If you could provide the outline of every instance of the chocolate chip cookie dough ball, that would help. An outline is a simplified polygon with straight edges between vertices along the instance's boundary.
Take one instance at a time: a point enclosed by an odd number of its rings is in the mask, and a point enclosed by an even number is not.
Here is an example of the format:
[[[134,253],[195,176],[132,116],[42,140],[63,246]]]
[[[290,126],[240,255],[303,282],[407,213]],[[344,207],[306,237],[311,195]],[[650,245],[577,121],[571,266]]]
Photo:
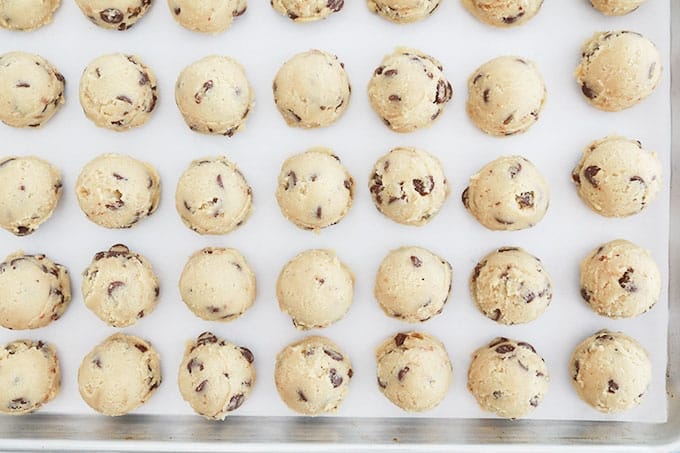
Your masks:
[[[486,62],[476,70],[468,80],[468,90],[467,113],[474,124],[482,131],[490,135],[499,136],[507,136],[526,132],[532,125],[536,123],[546,101],[547,93],[544,81],[534,62],[515,56],[501,56]]]
[[[51,216],[60,199],[62,191],[62,181],[60,171],[48,162],[36,157],[15,157],[0,158],[0,226],[18,236],[24,236],[32,233]]]
[[[473,352],[471,363],[468,372],[468,380],[467,387],[473,395],[482,409],[503,418],[515,419],[527,416],[539,405],[547,393],[550,379],[547,367],[544,361],[531,344],[500,337]]]
[[[136,56],[117,53],[102,56],[95,59],[87,66],[81,78],[79,92],[80,102],[86,117],[98,126],[120,132],[143,125],[149,120],[157,102],[157,83],[154,73]]]
[[[467,210],[484,226],[492,230],[501,230],[512,231],[530,228],[542,220],[548,208],[549,202],[549,189],[546,181],[531,162],[520,156],[503,156],[487,164],[476,174],[471,177],[469,186],[464,191],[462,195],[462,201]]]
[[[137,21],[143,17],[151,6],[153,0],[76,0],[77,4],[83,13],[91,22],[100,27],[107,29],[113,29],[123,31],[128,29],[134,25]]]
[[[597,10],[608,16],[616,16],[625,15],[634,11],[643,4],[645,0],[590,0],[591,5]]]
[[[193,0],[168,0],[168,5],[176,22],[186,29],[197,32],[215,34],[221,33],[227,30],[231,25],[235,17],[241,16],[246,12],[247,6],[246,0],[203,0],[199,1]]]
[[[122,154],[103,154],[86,164],[78,178],[75,190],[80,207],[89,219],[98,225],[108,228],[130,228],[143,219],[153,214],[159,205],[161,191],[159,175],[151,165]]]
[[[375,165],[369,181],[369,189],[375,205],[380,212],[394,221],[405,225],[422,226],[429,222],[440,210],[447,198],[449,193],[448,183],[440,162],[435,156],[419,149],[406,147],[398,147],[379,159]]]
[[[639,141],[617,136],[610,136],[593,142],[584,150],[582,158],[572,172],[572,178],[577,186],[579,196],[592,210],[606,217],[623,217],[637,214],[656,198],[662,184],[662,165],[656,153],[644,150]]]
[[[125,415],[145,403],[155,392],[161,383],[160,357],[149,342],[135,336],[118,333],[107,338],[83,358],[78,374],[78,389],[83,400],[94,410],[104,415],[115,416]]]
[[[18,330],[35,329],[43,327],[60,318],[71,301],[71,288],[68,270],[64,266],[55,263],[44,255],[26,255],[21,250],[8,256],[0,265],[0,326],[10,329]]]
[[[375,70],[368,86],[369,100],[373,109],[390,129],[396,132],[409,132],[428,127],[438,118],[453,95],[453,89],[443,73],[443,67],[436,59],[416,49],[398,47],[394,53],[386,56]]]
[[[314,49],[296,55],[283,64],[277,74],[273,83],[274,100],[279,111],[286,122],[290,127],[313,128],[326,127],[338,120],[348,107],[351,91],[349,80],[343,64],[335,55],[319,50]]]
[[[187,125],[194,131],[206,134],[222,135],[230,137],[236,133],[245,129],[246,119],[254,104],[254,93],[247,79],[243,67],[234,59],[224,56],[212,55],[197,61],[188,66],[180,73],[175,86],[175,95],[176,103]]]
[[[428,17],[436,10],[440,3],[440,0],[367,0],[369,10],[394,23],[403,24],[416,22]]]
[[[380,391],[395,405],[408,412],[423,412],[434,408],[442,401],[448,392],[452,379],[453,368],[444,345],[436,337],[420,332],[397,333],[398,334],[385,340],[376,350],[377,372],[377,381]]]
[[[327,18],[333,13],[338,12],[344,7],[344,0],[270,0],[271,5],[275,10],[296,22],[311,22]]]
[[[62,0],[4,0],[0,2],[0,28],[23,31],[31,31],[50,23],[54,13],[60,6]]]
[[[0,56],[0,121],[10,126],[19,128],[28,127],[36,128],[41,126],[49,120],[60,108],[64,101],[65,79],[50,62],[39,56],[23,52],[10,52]]]
[[[580,273],[581,296],[594,311],[601,315],[616,319],[634,317],[646,312],[654,306],[659,298],[661,290],[661,275],[657,265],[648,251],[626,240],[615,240],[602,245],[594,250],[581,262]]]
[[[186,263],[180,278],[179,286],[182,299],[189,309],[199,318],[209,321],[231,321],[239,317],[252,306],[256,296],[256,277],[246,259],[235,249],[207,247],[193,254]]]
[[[651,364],[647,353],[637,341],[621,332],[613,332],[601,330],[580,343],[573,352],[569,365],[573,386],[580,398],[596,410],[606,413],[620,412],[632,409],[641,403],[650,384],[652,377]]]
[[[337,411],[349,390],[349,384],[353,375],[352,365],[348,356],[333,342],[327,338],[318,336],[310,336],[298,342],[289,345],[277,355],[275,371],[275,382],[279,395],[284,403],[292,410],[300,414],[312,416],[330,414]]]
[[[210,420],[223,420],[245,402],[249,396],[256,379],[256,373],[253,365],[254,357],[250,350],[220,339],[210,332],[205,332],[198,336],[197,340],[188,342],[178,374],[178,384],[182,396],[189,404],[196,413]]]
[[[505,28],[515,26],[524,25],[538,13],[544,1],[542,0],[462,0],[463,6],[474,16],[479,20],[484,23],[492,26]]]
[[[250,215],[252,208],[252,190],[245,178],[236,165],[223,156],[212,158],[205,158],[193,161],[178,181],[176,192],[176,209],[186,226],[200,234],[225,234],[235,229],[244,223]]]
[[[593,106],[604,111],[619,111],[634,106],[650,95],[656,88],[661,80],[662,70],[662,63],[659,51],[650,40],[635,32],[627,31],[612,31],[595,33],[582,47],[582,59],[576,70],[576,79],[586,100]]]
[[[11,415],[24,415],[36,411],[56,397],[60,390],[61,380],[60,367],[56,349],[51,345],[41,341],[19,340],[7,344],[0,348],[0,413]]]

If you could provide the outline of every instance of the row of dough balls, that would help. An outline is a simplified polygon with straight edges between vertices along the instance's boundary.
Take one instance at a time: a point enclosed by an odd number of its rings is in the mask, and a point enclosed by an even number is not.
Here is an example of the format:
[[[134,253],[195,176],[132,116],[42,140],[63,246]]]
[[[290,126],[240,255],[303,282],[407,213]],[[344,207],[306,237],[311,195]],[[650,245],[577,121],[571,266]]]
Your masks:
[[[662,72],[661,56],[652,42],[634,31],[598,32],[584,44],[576,78],[585,99],[596,108],[606,111],[617,111],[634,106],[652,93],[660,83]],[[429,127],[441,115],[453,96],[453,89],[437,59],[416,49],[400,47],[386,56],[374,71],[368,86],[368,96],[373,109],[392,131],[405,133]],[[546,100],[547,92],[544,80],[533,62],[517,56],[501,56],[484,63],[468,79],[467,115],[481,131],[494,136],[505,136],[523,133],[537,122]],[[254,105],[254,93],[242,66],[231,57],[212,55],[192,63],[180,73],[175,86],[175,99],[179,110],[189,128],[199,133],[231,136],[245,128],[247,118]],[[158,100],[157,82],[154,73],[137,56],[117,53],[98,57],[86,67],[80,81],[80,102],[86,117],[98,126],[122,132],[143,125],[149,120]],[[338,121],[350,103],[351,86],[343,63],[334,55],[317,49],[293,55],[279,70],[272,84],[275,104],[286,123],[291,127],[312,128],[326,127]],[[40,127],[53,116],[64,102],[64,77],[42,57],[21,52],[11,52],[0,56],[0,120],[13,127]]]
[[[659,268],[648,251],[628,241],[619,239],[604,244],[592,251],[582,260],[580,268],[580,294],[591,309],[600,315],[616,319],[636,317],[650,310],[660,298],[662,280]],[[547,308],[553,299],[553,283],[550,275],[538,258],[517,247],[502,247],[482,257],[469,276],[470,295],[480,312],[497,323],[508,325],[526,323],[537,319]],[[325,328],[343,318],[353,304],[355,276],[332,250],[313,249],[302,252],[284,265],[277,278],[276,295],[281,311],[291,317],[294,326],[300,330]],[[82,276],[81,289],[85,305],[104,322],[113,327],[129,327],[155,310],[160,294],[159,282],[147,258],[118,244],[96,254]],[[391,251],[382,261],[375,277],[374,295],[385,315],[411,323],[424,322],[442,313],[451,293],[453,267],[445,259],[422,247],[406,246]],[[41,328],[61,317],[71,300],[71,285],[68,270],[43,255],[28,255],[20,251],[9,256],[0,265],[0,325],[8,329],[21,330]],[[244,256],[236,249],[208,247],[194,253],[185,265],[179,280],[180,298],[196,316],[207,321],[227,322],[239,318],[254,304],[257,291],[256,276]]]
[[[235,18],[244,14],[247,8],[247,0],[167,0],[172,15],[181,26],[196,32],[217,34],[227,30]],[[123,31],[128,29],[144,16],[152,4],[152,0],[76,0],[77,5],[89,20],[102,28]],[[498,27],[510,27],[524,24],[537,14],[544,0],[462,0],[463,4],[470,13],[484,23]],[[53,15],[60,5],[61,0],[12,0],[0,2],[0,27],[12,30],[30,31],[50,23]],[[424,19],[433,13],[439,5],[441,0],[423,0],[415,2],[404,2],[400,0],[367,0],[368,8],[387,20],[397,23],[410,23]],[[343,8],[345,0],[270,0],[271,7],[296,22],[308,22],[324,19]],[[625,15],[638,8],[645,0],[591,0],[591,5],[605,15]]]
[[[637,341],[621,332],[601,330],[581,342],[574,350],[568,365],[572,384],[580,398],[596,410],[606,413],[626,411],[640,404],[651,382],[652,370],[648,354]],[[78,373],[79,392],[83,400],[95,411],[110,416],[125,415],[148,401],[162,382],[159,355],[149,342],[137,337],[118,333],[107,338],[83,358]],[[473,352],[466,385],[481,408],[500,417],[514,419],[528,416],[544,400],[549,388],[550,377],[546,363],[533,346],[526,342],[499,337]],[[223,420],[246,402],[256,382],[254,355],[248,348],[236,345],[206,332],[187,344],[177,377],[180,393],[196,413],[210,420]],[[375,351],[377,387],[394,404],[406,412],[425,412],[439,405],[448,392],[452,381],[453,367],[443,342],[428,333],[412,331],[399,333],[386,339]],[[325,337],[311,336],[287,346],[277,356],[274,377],[279,396],[290,409],[302,415],[326,415],[337,411],[347,394],[354,371],[349,357],[337,344]],[[41,341],[20,340],[5,345],[0,351],[0,413],[22,415],[35,411],[59,394],[61,377],[58,357],[55,347]]]

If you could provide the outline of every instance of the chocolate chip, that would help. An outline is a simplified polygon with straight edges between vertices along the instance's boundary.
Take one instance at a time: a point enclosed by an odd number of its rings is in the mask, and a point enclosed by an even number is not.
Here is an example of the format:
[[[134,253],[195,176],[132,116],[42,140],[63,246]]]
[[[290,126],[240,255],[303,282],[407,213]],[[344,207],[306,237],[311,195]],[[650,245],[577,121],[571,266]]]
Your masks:
[[[384,188],[382,181],[382,176],[375,172],[374,171],[371,181],[371,185],[369,189],[375,200],[378,204],[382,204],[383,200],[381,194]]]
[[[582,92],[586,97],[590,99],[595,99],[593,98],[597,97],[596,93],[584,82],[581,87]]]
[[[181,11],[181,8],[177,7],[175,9],[174,7],[174,11],[173,9],[175,15],[180,15]]]
[[[537,394],[530,399],[529,404],[533,407],[537,407],[539,403],[539,397]]]
[[[596,336],[596,340],[599,340],[604,341],[602,340],[613,341],[614,339],[614,338],[611,334],[607,333],[603,333]]]
[[[502,219],[498,217],[494,217],[494,220],[498,223],[502,225],[512,225],[516,222],[513,221]]]
[[[436,91],[435,100],[434,102],[437,104],[442,104],[447,102],[451,99],[452,95],[452,89],[451,84],[447,81],[440,79],[438,82]]]
[[[507,116],[503,122],[503,125],[508,125],[514,118],[514,114],[510,114],[508,117]]]
[[[221,188],[224,189],[223,180],[222,181],[222,176],[223,175],[219,174],[218,175],[216,178],[217,185]]]
[[[123,207],[125,204],[123,200],[116,200],[115,202],[108,204],[107,204],[104,206],[110,210],[117,210]]]
[[[625,290],[630,293],[637,292],[638,288],[632,280],[632,275],[634,272],[634,268],[628,268],[624,273],[621,278],[618,279],[618,282],[621,288]]]
[[[198,347],[199,346],[200,346],[208,344],[217,343],[218,340],[216,336],[210,332],[203,332],[198,338],[196,343]]]
[[[144,353],[148,351],[148,348],[144,345],[140,343],[136,343],[134,346],[141,352]]]
[[[512,24],[522,17],[524,16],[525,12],[523,11],[519,11],[517,15],[513,16],[503,17],[502,20],[505,24]]]
[[[516,201],[520,209],[531,208],[534,206],[534,194],[533,190],[528,192],[523,192],[515,196]]]
[[[473,282],[477,280],[481,272],[481,269],[486,265],[487,261],[485,259],[484,261],[480,262],[474,267],[472,278]]]
[[[411,369],[407,366],[399,370],[398,375],[398,377],[397,375],[399,381],[403,381],[403,380],[407,374],[410,370]]]
[[[580,291],[581,296],[585,301],[589,303],[591,299],[591,295],[592,296],[590,291],[584,287],[582,287]]]
[[[322,207],[320,206],[318,206],[315,213],[317,218],[320,219],[322,218]]]
[[[500,309],[496,308],[496,310],[495,308],[491,317],[494,321],[498,321],[501,317],[502,313]]]
[[[499,345],[508,341],[509,341],[508,338],[504,337],[499,337],[495,339],[489,344],[489,348],[493,348]]]
[[[231,398],[227,407],[227,412],[233,411],[237,409],[242,405],[245,400],[245,397],[243,393],[238,393]]]
[[[613,380],[611,378],[608,382],[608,393],[610,393],[614,394],[619,389],[619,385]]]
[[[519,250],[518,247],[502,247],[498,249],[497,250],[498,253],[502,253],[511,251],[515,251]]]
[[[30,404],[30,401],[22,397],[21,398],[17,398],[10,401],[8,405],[8,409],[13,410],[17,410],[21,409]]]
[[[577,380],[578,374],[580,370],[580,362],[577,360],[575,360],[574,365],[574,371],[573,380]]]
[[[97,366],[96,367],[101,369],[102,367],[101,360],[98,358],[94,358],[96,359],[92,360],[93,365]]]
[[[111,297],[114,291],[118,290],[117,289],[125,286],[125,283],[121,281],[113,281],[108,285],[107,292],[108,296]]]
[[[199,368],[200,371],[203,371],[204,367],[204,365],[196,359],[192,358],[188,363],[187,365],[187,369],[190,374],[192,373],[194,368]]]
[[[106,23],[113,24],[118,24],[123,20],[124,16],[122,11],[116,8],[109,8],[102,10],[99,15],[101,19]]]
[[[202,392],[205,388],[208,382],[208,380],[203,380],[195,389],[196,392],[198,393]]]
[[[536,296],[534,292],[532,291],[530,291],[522,295],[523,300],[527,303],[531,303],[535,298]]]
[[[253,354],[249,349],[244,347],[240,347],[240,350],[242,355],[249,363],[253,363],[254,361],[254,356]]]
[[[338,374],[336,369],[335,368],[331,368],[329,372],[329,378],[332,385],[335,388],[339,387],[343,382],[343,380],[342,376]]]
[[[649,68],[648,75],[648,79],[652,79],[656,65],[656,62],[652,62]]]
[[[24,226],[19,226],[16,228],[16,232],[18,236],[25,236],[33,232],[34,230],[28,227]]]
[[[322,351],[332,359],[336,361],[341,361],[344,359],[343,355],[338,352],[331,349],[324,348]]]
[[[500,354],[505,354],[511,352],[515,350],[514,346],[510,344],[502,344],[495,348],[496,352]]]
[[[23,81],[18,81],[15,86],[17,87],[15,88],[29,88],[31,87],[30,83]]]
[[[148,84],[149,82],[150,81],[147,73],[143,71],[140,71],[140,75],[139,84],[141,86]]]
[[[600,172],[601,168],[597,166],[588,166],[588,167],[584,169],[584,176],[593,187],[597,188],[598,184],[596,180],[595,181],[595,176]]]
[[[347,190],[351,190],[352,183],[351,180],[345,180],[344,182],[344,186]]]
[[[472,82],[474,84],[475,84],[484,76],[481,74],[477,74],[474,78]]]
[[[307,402],[308,400],[305,395],[302,391],[303,390],[298,390],[297,393],[299,400],[304,401],[302,402]]]
[[[410,258],[411,262],[414,267],[418,268],[422,266],[422,261],[419,257],[415,256],[411,256]]]
[[[245,14],[246,10],[247,10],[247,6],[244,6],[242,10],[236,11],[233,13],[233,17],[237,17],[242,15]]]
[[[349,378],[351,379],[353,377],[354,373],[352,369],[350,368],[347,373],[348,377]]]
[[[529,369],[524,363],[519,360],[517,362],[519,366],[523,369],[528,372],[529,370]]]
[[[398,71],[395,69],[390,69],[386,71],[384,71],[384,76],[388,77],[392,77],[398,74]]]
[[[429,182],[429,187],[426,187],[426,183],[421,179],[413,179],[412,182],[415,191],[421,195],[421,196],[425,196],[431,193],[434,189],[435,184],[433,176],[429,175],[427,180],[425,180]]]
[[[494,390],[492,394],[495,399],[500,399],[502,396],[502,392],[500,390],[496,390],[495,392]]]
[[[374,75],[381,75],[385,67],[384,66],[380,66],[376,68],[374,72]]]
[[[325,283],[325,279],[320,277],[315,277],[315,280],[320,284],[318,285],[323,285]]]
[[[509,167],[508,171],[511,179],[513,179],[522,171],[522,167],[521,163],[517,162],[516,164]]]
[[[116,99],[124,102],[129,104],[133,104],[132,100],[127,96],[123,95],[118,95],[116,98]]]
[[[115,172],[113,172],[112,175],[116,180],[126,180],[127,182],[127,178]]]
[[[297,176],[295,172],[290,170],[286,176],[286,181],[284,186],[284,190],[289,190],[289,188],[294,187],[296,186],[297,182]]]
[[[301,122],[301,117],[297,114],[291,109],[287,109],[287,112],[291,115],[293,116],[296,121],[297,122]]]
[[[395,344],[398,346],[402,346],[408,336],[409,335],[407,335],[403,333],[398,333],[395,337]]]
[[[523,347],[530,350],[534,353],[536,353],[536,351],[534,347],[530,344],[526,342],[518,342],[517,345],[521,347]]]
[[[397,102],[402,100],[400,96],[396,94],[392,94],[387,98],[391,101],[395,101]]]

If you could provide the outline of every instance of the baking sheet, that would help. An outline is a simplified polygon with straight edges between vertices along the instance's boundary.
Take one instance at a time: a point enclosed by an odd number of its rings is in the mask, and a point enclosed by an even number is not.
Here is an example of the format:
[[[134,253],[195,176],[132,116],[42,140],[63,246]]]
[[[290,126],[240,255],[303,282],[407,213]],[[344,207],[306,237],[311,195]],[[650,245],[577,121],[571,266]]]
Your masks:
[[[272,378],[277,350],[303,336],[278,309],[275,297],[275,280],[284,263],[305,248],[333,248],[357,275],[354,306],[342,321],[317,333],[334,339],[352,359],[355,375],[339,415],[389,417],[407,416],[381,395],[375,383],[374,348],[388,336],[402,330],[421,329],[438,336],[447,346],[454,368],[454,382],[446,399],[434,410],[417,417],[486,418],[464,386],[471,352],[498,334],[531,342],[547,362],[552,380],[549,394],[531,416],[538,419],[666,421],[665,379],[667,326],[667,285],[670,146],[669,3],[648,1],[633,15],[609,19],[593,11],[587,2],[546,2],[538,16],[521,29],[495,30],[478,23],[455,1],[444,2],[428,20],[400,28],[369,13],[363,1],[348,2],[342,12],[321,23],[298,25],[275,13],[266,2],[251,1],[248,12],[226,33],[215,37],[189,33],[175,24],[165,3],[160,0],[137,26],[122,34],[91,26],[72,2],[64,2],[52,25],[26,35],[0,31],[0,52],[21,50],[40,54],[57,66],[67,79],[66,106],[41,130],[16,130],[1,125],[2,154],[38,155],[60,166],[64,179],[64,197],[52,219],[33,235],[20,239],[0,231],[0,254],[4,256],[19,248],[34,253],[42,252],[71,269],[74,299],[63,317],[49,327],[31,332],[0,331],[0,342],[27,337],[51,341],[59,347],[63,377],[62,394],[42,410],[46,413],[93,414],[77,393],[77,369],[83,356],[98,342],[117,330],[106,326],[84,307],[79,291],[81,274],[95,253],[121,241],[149,258],[161,280],[161,301],[155,312],[125,331],[149,339],[160,352],[165,380],[154,397],[136,412],[151,414],[192,414],[175,385],[185,341],[207,330],[250,348],[255,353],[258,378],[253,393],[238,415],[295,415],[279,400]],[[659,153],[665,168],[665,189],[643,214],[627,219],[601,219],[579,201],[569,175],[583,148],[594,139],[615,133],[631,136]],[[664,58],[665,73],[660,88],[642,104],[621,113],[602,113],[585,104],[572,74],[578,63],[580,44],[595,31],[629,29],[643,33],[657,44]],[[601,328],[626,331],[649,350],[655,378],[641,407],[617,416],[599,414],[580,401],[570,386],[567,363],[571,351],[580,340]],[[397,45],[416,47],[440,59],[454,88],[454,98],[433,128],[406,135],[390,132],[370,109],[365,88],[374,67]],[[662,270],[665,286],[659,305],[637,319],[616,321],[596,316],[578,295],[578,263],[585,254],[601,243],[621,236],[650,249]],[[499,139],[483,135],[467,119],[464,108],[467,77],[482,63],[501,54],[517,54],[536,61],[549,89],[548,101],[539,122],[524,135]],[[90,223],[79,210],[72,188],[82,165],[102,152],[125,152],[152,163],[162,176],[163,194],[159,211],[130,231],[110,231]],[[355,204],[345,220],[318,235],[297,229],[281,216],[273,194],[280,165],[287,156],[317,145],[332,147],[358,182]],[[520,245],[543,260],[555,283],[554,301],[542,317],[526,326],[500,326],[480,315],[468,296],[467,279],[479,257],[502,245]],[[201,136],[186,128],[174,104],[174,79],[185,65],[215,52],[230,55],[242,62],[256,94],[256,105],[247,122],[248,129],[232,138]],[[551,206],[544,220],[532,229],[519,232],[485,231],[464,209],[458,198],[470,175],[501,154],[521,154],[533,161],[551,185]],[[159,104],[149,124],[123,134],[97,128],[84,117],[77,99],[78,80],[83,69],[95,56],[118,51],[137,53],[159,78]],[[439,215],[425,228],[396,225],[374,210],[367,188],[368,175],[375,160],[394,146],[420,146],[441,158],[453,192]],[[330,128],[310,131],[287,128],[274,106],[270,84],[280,65],[294,53],[317,47],[340,55],[354,88],[350,106],[341,120]],[[192,159],[223,153],[238,164],[254,188],[255,213],[241,229],[222,237],[201,237],[183,226],[173,206],[176,180]],[[416,327],[384,316],[372,295],[375,271],[387,251],[405,244],[425,246],[449,260],[454,268],[453,294],[443,314]],[[246,256],[258,276],[258,297],[253,308],[238,320],[228,324],[210,323],[195,318],[180,300],[177,284],[184,262],[195,251],[208,245],[237,247]]]

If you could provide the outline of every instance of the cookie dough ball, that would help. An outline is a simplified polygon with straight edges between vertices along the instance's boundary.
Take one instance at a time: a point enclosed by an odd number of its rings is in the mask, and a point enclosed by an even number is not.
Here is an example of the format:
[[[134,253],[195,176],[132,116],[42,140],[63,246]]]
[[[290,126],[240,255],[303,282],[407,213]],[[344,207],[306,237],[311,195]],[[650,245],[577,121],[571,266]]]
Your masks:
[[[527,416],[538,406],[545,396],[548,390],[550,380],[547,367],[543,359],[529,343],[501,337],[474,351],[468,373],[468,380],[467,387],[483,410],[494,413],[503,418],[515,419]]]
[[[28,127],[36,128],[41,126],[49,120],[59,109],[64,102],[65,78],[51,63],[39,56],[23,52],[10,52],[0,56],[0,121],[10,126],[19,128]]]
[[[38,410],[57,396],[60,390],[61,378],[59,362],[56,350],[52,345],[39,341],[19,340],[7,344],[0,348],[0,413],[11,415],[24,415]]]
[[[84,357],[79,369],[78,376],[79,391],[82,398],[92,409],[104,415],[115,416],[125,415],[145,403],[155,392],[161,383],[160,357],[150,343],[138,337],[117,333],[107,338]]]
[[[596,313],[615,319],[635,317],[650,310],[659,299],[661,290],[661,276],[658,266],[648,251],[626,240],[615,240],[602,245],[594,250],[581,262],[580,273],[581,296]]]
[[[530,161],[520,156],[503,156],[487,164],[476,174],[471,177],[469,187],[465,189],[462,195],[462,201],[467,210],[484,226],[492,230],[501,230],[512,231],[530,228],[542,220],[548,208],[549,202],[549,189],[546,181]]]
[[[100,27],[107,29],[113,29],[123,31],[128,29],[134,25],[137,21],[143,17],[151,6],[153,0],[76,0],[77,4],[83,13],[91,22]]]
[[[419,149],[408,147],[399,147],[392,150],[377,161],[369,180],[369,189],[375,205],[380,212],[397,223],[415,226],[422,226],[429,222],[440,210],[449,195],[449,187],[440,162],[435,156]]]
[[[610,16],[618,16],[630,13],[636,10],[645,0],[590,0],[591,5],[596,9],[605,15]]]
[[[275,381],[278,392],[284,403],[292,410],[300,414],[314,416],[336,412],[347,394],[350,381],[353,375],[352,365],[349,358],[336,344],[327,338],[319,336],[310,336],[298,342],[289,345],[277,355],[275,371]]]
[[[20,251],[8,256],[0,265],[0,325],[5,328],[18,330],[35,329],[43,327],[60,318],[71,301],[71,290],[68,270],[62,265],[54,263],[44,255],[27,255]]]
[[[122,154],[103,154],[86,164],[79,175],[76,185],[76,193],[80,207],[89,219],[98,225],[108,228],[129,228],[156,211],[160,200],[160,179],[156,171],[151,165]]]
[[[428,17],[436,10],[440,3],[440,0],[368,0],[368,6],[369,10],[394,23],[403,24],[416,22]]]
[[[300,228],[317,231],[321,229],[335,224],[342,220],[352,206],[354,194],[354,180],[347,170],[340,162],[340,158],[327,148],[315,147],[303,153],[295,155],[287,159],[283,164],[279,175],[276,196],[281,211],[284,216]]]
[[[538,119],[546,100],[547,92],[544,81],[535,64],[528,60],[514,56],[501,56],[485,63],[476,70],[468,80],[468,99],[466,108],[468,115],[474,124],[483,132],[495,136],[507,136],[526,132]]]
[[[250,350],[222,340],[210,332],[205,332],[198,336],[197,341],[188,341],[178,375],[178,385],[183,398],[187,401],[196,413],[207,419],[216,420],[223,420],[245,402],[250,394],[256,378],[255,370],[253,365],[254,357]]]
[[[638,33],[627,31],[597,32],[582,46],[582,59],[576,70],[576,79],[586,100],[593,106],[604,111],[619,111],[636,105],[652,93],[659,84],[662,73],[662,63],[660,53],[653,43]]]
[[[606,217],[623,217],[637,214],[655,199],[661,188],[662,165],[656,153],[644,150],[640,142],[617,136],[611,136],[593,142],[584,150],[583,157],[572,172],[572,177],[578,188],[578,193],[582,200],[594,211]]]
[[[626,411],[640,404],[646,393],[652,378],[651,364],[646,351],[637,341],[621,332],[613,332],[602,330],[586,339],[575,348],[570,360],[570,370],[573,386],[581,399],[600,412],[609,413]]]
[[[452,380],[453,368],[444,345],[436,337],[420,332],[397,333],[399,334],[386,340],[376,349],[377,371],[377,381],[381,392],[393,403],[405,411],[410,412],[424,412],[437,406],[446,396]]]
[[[452,280],[452,267],[447,261],[424,248],[411,246],[400,248],[392,251],[383,259],[377,273],[374,290],[374,294],[384,312],[389,316],[413,323],[426,321],[442,312],[451,292]]]
[[[224,56],[213,55],[194,62],[183,70],[178,77],[175,88],[175,95],[176,103],[186,123],[191,130],[205,134],[222,135],[230,137],[236,133],[245,129],[246,119],[254,104],[254,92],[247,79],[243,67],[234,59]]]
[[[0,4],[0,28],[12,30],[31,31],[50,23],[53,15],[60,5],[61,0],[3,0]]]
[[[296,22],[310,22],[325,19],[333,13],[338,12],[344,7],[344,0],[271,0],[271,5],[275,10]]]
[[[81,105],[86,116],[97,126],[120,132],[143,125],[149,120],[157,101],[157,83],[154,73],[136,56],[117,53],[98,57],[87,66],[81,78],[79,95]]]
[[[273,83],[274,100],[279,111],[288,125],[292,127],[311,128],[325,127],[337,121],[347,108],[352,90],[343,63],[339,61],[337,56],[320,50],[311,50],[297,54],[283,64],[277,74]]]
[[[256,296],[256,278],[250,266],[243,256],[236,249],[207,247],[193,254],[186,264],[180,278],[179,286],[182,299],[190,310],[199,318],[209,321],[231,321],[241,316],[246,310],[252,306]]]
[[[327,327],[344,317],[352,304],[354,285],[354,277],[351,271],[345,264],[341,262],[333,251],[315,249],[306,251],[298,255],[287,263],[282,270],[278,278],[276,291],[280,309],[291,317],[294,325],[297,329],[304,330]]]
[[[15,157],[0,159],[0,226],[18,236],[24,236],[32,233],[51,216],[60,199],[62,191],[62,181],[60,171],[48,162],[36,157]]]
[[[493,26],[506,28],[525,24],[538,13],[543,3],[543,0],[462,0],[463,6],[474,16],[483,23]]]
[[[475,267],[470,279],[470,292],[473,300],[481,312],[489,318],[499,323],[508,325],[526,323],[537,319],[549,305],[553,296],[551,277],[539,259],[518,247],[502,247],[484,257]]]
[[[108,251],[99,252],[95,255],[90,265],[83,273],[82,292],[85,305],[104,322],[113,327],[127,327],[135,324],[138,320],[151,313],[157,305],[159,293],[159,282],[149,262],[141,255],[129,250],[127,246],[120,244],[112,246]]]
[[[394,53],[386,56],[375,70],[368,86],[369,100],[373,109],[388,127],[394,131],[405,133],[429,127],[444,110],[447,102],[451,100],[453,93],[452,87],[442,72],[442,66],[436,59],[415,49],[399,47]]]
[[[221,33],[227,30],[231,25],[235,17],[241,16],[246,12],[247,6],[246,0],[204,0],[200,1],[192,0],[168,0],[168,5],[176,22],[186,29],[197,32],[215,34]]]
[[[250,215],[252,207],[252,190],[245,178],[235,164],[229,161],[223,155],[213,158],[205,158],[193,161],[180,178],[176,190],[176,209],[186,226],[200,234],[225,234],[235,229],[244,223]]]

